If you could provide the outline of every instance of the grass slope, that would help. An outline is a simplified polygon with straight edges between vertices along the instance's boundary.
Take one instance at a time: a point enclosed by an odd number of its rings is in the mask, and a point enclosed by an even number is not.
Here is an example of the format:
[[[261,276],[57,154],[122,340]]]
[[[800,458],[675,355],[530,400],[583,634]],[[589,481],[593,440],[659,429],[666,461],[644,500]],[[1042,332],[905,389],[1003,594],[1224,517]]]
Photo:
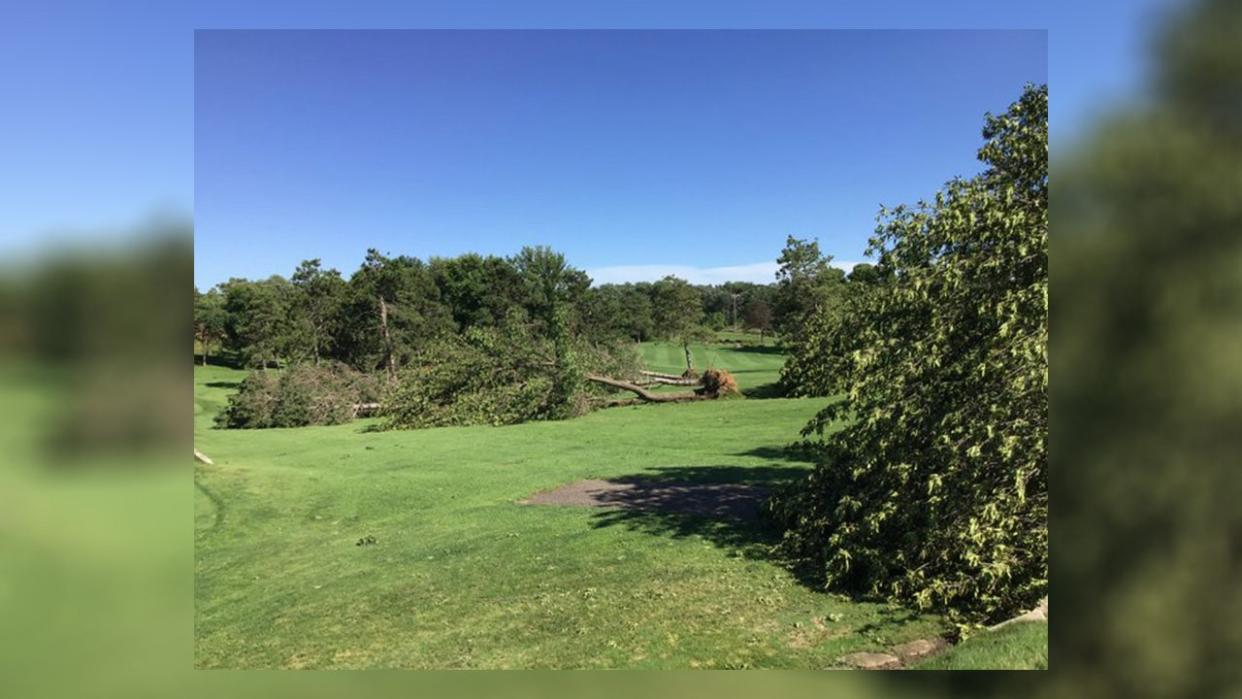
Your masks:
[[[1044,622],[1020,622],[1005,626],[993,632],[985,632],[970,638],[944,653],[929,659],[915,668],[922,670],[982,670],[1002,668],[1007,669],[1048,669],[1048,624]]]
[[[217,463],[196,466],[196,662],[199,667],[333,667],[342,668],[833,667],[842,654],[928,636],[942,628],[938,619],[813,591],[761,555],[771,533],[760,528],[674,515],[639,515],[628,511],[515,504],[531,493],[584,478],[644,474],[676,480],[772,482],[798,476],[807,466],[785,460],[780,449],[820,405],[816,400],[748,400],[631,407],[600,411],[576,420],[511,426],[366,433],[364,425],[249,431],[212,429],[211,420],[243,373],[219,367],[195,367],[195,443]],[[355,546],[365,536],[375,536],[376,545]]]
[[[760,346],[755,338],[754,343],[738,347],[710,344],[691,344],[692,358],[696,369],[700,371],[709,368],[724,368],[734,375],[743,394],[753,397],[774,397],[784,357],[777,347],[770,345]],[[685,370],[685,356],[681,344],[666,342],[649,342],[639,345],[640,356],[649,369],[661,372],[679,374]]]
[[[823,400],[736,400],[612,408],[570,421],[387,432],[367,432],[368,420],[342,426],[252,431],[213,429],[212,419],[245,373],[219,366],[195,367],[195,442],[216,464],[195,466],[195,660],[202,668],[819,668],[838,667],[842,655],[936,635],[945,628],[939,618],[811,590],[764,555],[774,533],[756,525],[621,510],[518,505],[529,494],[578,480],[639,475],[676,481],[779,483],[804,474],[809,465],[789,460],[783,449]],[[980,637],[928,663],[928,667],[1046,667],[1046,624],[1042,641],[1023,630]],[[693,346],[696,367],[727,367],[750,398],[770,395],[783,358],[769,347]],[[639,349],[652,370],[680,372],[684,359],[679,345],[649,342]],[[356,546],[363,537],[375,537],[375,545]]]

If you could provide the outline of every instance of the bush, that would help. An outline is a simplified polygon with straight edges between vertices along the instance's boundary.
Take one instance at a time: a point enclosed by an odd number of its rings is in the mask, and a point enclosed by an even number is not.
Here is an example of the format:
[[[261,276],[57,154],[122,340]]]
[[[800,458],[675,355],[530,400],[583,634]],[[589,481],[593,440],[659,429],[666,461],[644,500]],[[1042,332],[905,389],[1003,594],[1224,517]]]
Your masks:
[[[230,397],[228,405],[216,418],[216,425],[227,428],[261,428],[340,424],[353,419],[357,403],[377,401],[380,397],[382,384],[377,378],[355,372],[340,364],[324,365],[299,364],[278,372],[254,371],[242,381],[238,391]]]

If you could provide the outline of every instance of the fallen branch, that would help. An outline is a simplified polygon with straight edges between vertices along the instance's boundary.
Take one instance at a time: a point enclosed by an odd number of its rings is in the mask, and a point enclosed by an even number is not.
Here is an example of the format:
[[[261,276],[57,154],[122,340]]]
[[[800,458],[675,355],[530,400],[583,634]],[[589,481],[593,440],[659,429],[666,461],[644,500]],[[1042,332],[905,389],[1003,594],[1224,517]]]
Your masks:
[[[642,376],[678,380],[686,378],[682,375],[665,373],[643,370],[639,372]]]
[[[700,384],[699,379],[687,378],[668,378],[660,376],[649,377],[647,381],[640,382],[636,382],[635,385],[643,386],[656,385],[668,385],[691,386]]]
[[[695,392],[689,393],[668,393],[664,394],[654,393],[636,384],[614,378],[592,374],[585,374],[587,380],[631,392],[646,402],[679,402],[702,399],[712,397]]]
[[[378,411],[382,405],[376,401],[372,403],[362,403],[354,404],[353,409],[354,417],[363,417],[371,415]]]

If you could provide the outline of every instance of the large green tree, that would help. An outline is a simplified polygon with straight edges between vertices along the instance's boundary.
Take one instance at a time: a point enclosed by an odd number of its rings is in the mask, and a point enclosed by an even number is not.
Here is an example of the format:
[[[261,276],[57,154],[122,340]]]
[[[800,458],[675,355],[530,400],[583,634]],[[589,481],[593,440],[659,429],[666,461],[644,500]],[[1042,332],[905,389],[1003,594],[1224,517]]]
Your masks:
[[[434,258],[429,263],[429,268],[440,293],[440,300],[449,310],[459,330],[477,326],[493,326],[499,324],[511,309],[523,302],[523,281],[518,271],[509,261],[499,257],[468,253],[454,258]]]
[[[807,316],[818,308],[836,301],[840,295],[844,272],[831,266],[832,256],[822,254],[817,241],[800,239],[788,235],[786,244],[777,260],[779,266],[776,276],[777,283],[772,305],[774,328],[782,335],[791,339],[795,339],[805,322]]]
[[[272,276],[265,280],[256,281],[234,278],[221,285],[227,317],[226,329],[230,346],[245,366],[264,369],[279,366],[282,360],[287,360],[292,328],[291,317],[295,291],[289,281],[281,276]]]
[[[200,293],[196,288],[194,292],[194,338],[199,343],[203,366],[207,365],[209,353],[213,345],[220,346],[227,337],[228,314],[224,305],[224,297],[216,287],[205,293]]]
[[[656,334],[681,343],[685,356],[687,371],[693,371],[693,364],[690,343],[703,339],[708,335],[703,325],[703,311],[700,291],[683,279],[670,275],[654,283],[651,288],[653,312]]]
[[[349,298],[342,310],[345,317],[338,340],[348,363],[361,370],[368,371],[379,368],[394,378],[398,369],[423,346],[439,335],[452,330],[450,311],[439,301],[439,291],[427,265],[417,258],[405,256],[390,257],[370,248],[361,267],[351,276]]]
[[[323,356],[332,350],[332,344],[341,320],[341,309],[346,299],[347,285],[336,269],[323,269],[319,259],[304,260],[292,275],[291,281],[296,291],[293,309],[294,314],[292,331],[295,335],[294,343],[299,349],[299,355],[312,357],[317,365]]]
[[[1030,87],[1003,115],[987,115],[979,157],[987,169],[974,178],[953,180],[929,202],[885,210],[870,249],[882,274],[893,276],[850,315],[857,348],[844,370],[846,401],[832,405],[808,429],[821,431],[827,420],[850,414],[850,424],[826,440],[826,458],[805,483],[773,503],[789,525],[783,548],[827,585],[951,612],[967,622],[992,619],[1030,606],[1047,592],[1047,246],[1047,87]]]
[[[523,284],[525,307],[532,320],[539,324],[543,332],[549,332],[562,306],[575,305],[582,299],[591,283],[590,278],[583,272],[570,266],[563,255],[546,246],[525,246],[510,261],[516,270]],[[568,318],[565,322],[574,322]]]

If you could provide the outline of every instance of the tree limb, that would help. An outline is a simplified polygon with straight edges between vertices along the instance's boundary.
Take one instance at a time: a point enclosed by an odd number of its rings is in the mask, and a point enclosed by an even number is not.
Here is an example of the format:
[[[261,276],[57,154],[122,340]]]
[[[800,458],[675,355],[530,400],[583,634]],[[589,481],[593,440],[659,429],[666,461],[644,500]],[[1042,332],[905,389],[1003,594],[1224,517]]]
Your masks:
[[[646,402],[678,402],[702,399],[708,397],[697,393],[675,393],[659,394],[651,392],[642,387],[632,383],[609,377],[593,374],[585,374],[587,380],[631,392]]]

